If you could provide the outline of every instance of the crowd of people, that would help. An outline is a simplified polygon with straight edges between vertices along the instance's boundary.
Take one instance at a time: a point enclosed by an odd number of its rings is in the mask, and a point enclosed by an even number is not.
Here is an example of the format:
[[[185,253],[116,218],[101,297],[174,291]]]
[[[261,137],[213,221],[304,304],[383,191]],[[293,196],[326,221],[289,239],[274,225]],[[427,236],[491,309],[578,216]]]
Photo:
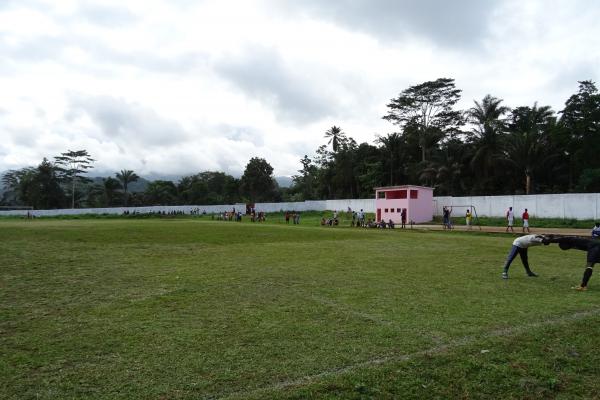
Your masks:
[[[450,230],[454,229],[451,216],[453,210],[453,206],[443,206],[442,211],[442,224],[444,230]],[[509,207],[505,214],[506,226],[506,232],[514,232],[515,215],[513,207]],[[522,232],[530,233],[528,208],[526,208],[521,215],[522,221]],[[473,214],[470,208],[467,208],[465,215],[465,225],[468,231],[472,229],[473,221]]]
[[[212,219],[223,221],[229,221],[242,222],[243,216],[244,214],[240,211],[235,209],[235,207],[230,211],[226,211],[215,214],[212,214]],[[266,216],[265,212],[257,212],[253,207],[248,214],[251,222],[262,222],[266,221]]]
[[[141,212],[137,210],[129,211],[131,210],[124,210],[122,214],[124,216],[176,216],[185,215],[185,212],[181,210],[171,210],[167,211],[163,210]]]
[[[284,215],[285,220],[286,224],[289,224],[290,220],[292,220],[293,224],[296,225],[300,224],[300,212],[294,211],[296,212],[292,212],[286,211]]]
[[[373,218],[368,218],[362,208],[360,211],[354,211],[349,207],[346,216],[351,218],[350,227],[367,228],[394,229],[397,225],[391,218],[387,222],[383,219],[377,220]],[[320,222],[321,226],[338,226],[340,223],[340,214],[335,210],[330,217],[323,216]],[[406,228],[406,218],[407,216],[405,208],[401,215],[401,219],[400,228]]]
[[[236,212],[234,207],[233,211],[227,211],[221,212],[216,214],[216,218],[214,214],[213,215],[213,219],[215,219],[221,221],[232,221],[241,222],[242,220],[242,214],[240,210]]]

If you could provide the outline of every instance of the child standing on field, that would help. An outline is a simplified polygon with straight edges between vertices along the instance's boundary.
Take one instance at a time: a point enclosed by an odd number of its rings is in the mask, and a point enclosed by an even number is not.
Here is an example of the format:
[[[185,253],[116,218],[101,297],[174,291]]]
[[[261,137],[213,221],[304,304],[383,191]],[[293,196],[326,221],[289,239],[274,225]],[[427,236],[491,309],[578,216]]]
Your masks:
[[[529,218],[528,209],[525,209],[525,210],[522,215],[523,223],[523,232],[524,234],[526,229],[528,233],[530,233],[529,224]]]
[[[469,209],[467,209],[465,217],[467,228],[467,229],[471,230],[472,224],[471,226],[472,219],[472,215]]]

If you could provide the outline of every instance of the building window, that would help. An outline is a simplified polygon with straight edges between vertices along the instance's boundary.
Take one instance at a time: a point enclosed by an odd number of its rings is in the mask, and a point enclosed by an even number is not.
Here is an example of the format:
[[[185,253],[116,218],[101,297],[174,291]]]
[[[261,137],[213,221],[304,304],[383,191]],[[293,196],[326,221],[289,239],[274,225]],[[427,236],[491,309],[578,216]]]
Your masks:
[[[383,211],[386,213],[388,213],[388,209],[387,208]]]
[[[394,213],[394,209],[392,207],[390,210],[391,213]]]
[[[417,199],[418,197],[418,190],[410,190],[410,198],[413,199]]]
[[[380,199],[385,199],[386,197],[386,192],[384,191],[381,191],[377,192],[377,198]]]
[[[398,209],[397,207],[396,212],[401,213],[401,209],[399,207]]]

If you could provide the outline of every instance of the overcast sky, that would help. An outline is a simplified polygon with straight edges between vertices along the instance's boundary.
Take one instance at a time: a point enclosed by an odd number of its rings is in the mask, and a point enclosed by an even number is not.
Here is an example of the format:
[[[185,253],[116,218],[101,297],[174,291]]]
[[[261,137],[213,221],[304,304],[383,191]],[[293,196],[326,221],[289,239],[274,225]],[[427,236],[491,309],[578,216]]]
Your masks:
[[[250,157],[261,156],[271,163],[277,175],[292,175],[300,168],[299,159],[325,142],[324,131],[336,124],[359,142],[373,142],[375,135],[393,132],[395,127],[382,119],[388,101],[409,86],[441,77],[453,77],[464,95],[459,107],[467,108],[488,93],[505,100],[508,106],[532,105],[535,101],[559,111],[567,98],[578,90],[577,80],[600,80],[600,5],[597,1],[367,0],[97,0],[0,0],[0,171],[34,165],[67,150],[87,149],[96,160],[96,172],[132,169],[141,174],[186,174],[218,169],[239,176]]]

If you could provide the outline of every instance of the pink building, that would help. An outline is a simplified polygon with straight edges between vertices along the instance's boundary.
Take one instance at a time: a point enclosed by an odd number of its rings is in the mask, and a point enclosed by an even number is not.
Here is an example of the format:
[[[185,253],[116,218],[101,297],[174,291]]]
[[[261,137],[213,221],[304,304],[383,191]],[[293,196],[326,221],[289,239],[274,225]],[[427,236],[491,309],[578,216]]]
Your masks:
[[[400,223],[402,210],[406,209],[406,223],[413,221],[417,223],[432,221],[434,208],[433,203],[433,188],[420,186],[406,185],[395,186],[375,188],[376,194],[376,199],[375,204],[377,221],[385,220],[387,223],[390,219],[396,223]]]

